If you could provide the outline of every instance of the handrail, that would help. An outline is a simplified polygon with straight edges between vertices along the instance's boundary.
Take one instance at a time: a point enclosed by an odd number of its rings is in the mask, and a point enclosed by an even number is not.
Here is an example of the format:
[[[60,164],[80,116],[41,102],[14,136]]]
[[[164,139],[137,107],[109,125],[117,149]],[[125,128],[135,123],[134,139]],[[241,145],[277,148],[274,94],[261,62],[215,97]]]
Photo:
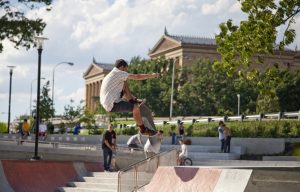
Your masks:
[[[176,148],[173,148],[167,151],[161,152],[148,158],[144,159],[132,164],[129,166],[118,171],[118,192],[120,192],[122,191],[121,180],[121,175],[132,170],[133,170],[134,174],[134,186],[131,187],[133,188],[129,190],[131,191],[135,191],[140,188],[146,185],[147,184],[141,185],[139,187],[138,180],[138,173],[137,175],[138,170],[138,166],[143,164],[146,163],[150,163],[153,159],[157,159],[158,157],[158,162],[156,168],[159,166],[160,166],[161,162],[159,161],[160,157],[161,157],[168,154],[174,152],[172,151],[177,151]]]
[[[285,117],[293,117],[298,119],[299,121],[300,119],[300,111],[296,112],[282,112],[263,114],[264,113],[251,115],[229,116],[225,116],[217,117],[214,116],[197,119],[187,120],[182,120],[164,121],[154,122],[155,125],[174,124],[177,124],[178,122],[189,123],[206,122],[225,121],[236,121],[255,120],[270,119],[274,119],[274,117],[279,120]],[[128,127],[132,127],[136,126],[135,124],[131,124],[129,125],[125,125]]]
[[[152,159],[161,155],[165,153],[167,153],[171,151],[176,150],[176,148],[172,148],[166,151],[161,152],[145,159],[141,160],[130,165],[129,166],[119,170],[118,173],[119,174],[120,172],[124,172],[130,169],[136,165],[137,165],[150,159]]]

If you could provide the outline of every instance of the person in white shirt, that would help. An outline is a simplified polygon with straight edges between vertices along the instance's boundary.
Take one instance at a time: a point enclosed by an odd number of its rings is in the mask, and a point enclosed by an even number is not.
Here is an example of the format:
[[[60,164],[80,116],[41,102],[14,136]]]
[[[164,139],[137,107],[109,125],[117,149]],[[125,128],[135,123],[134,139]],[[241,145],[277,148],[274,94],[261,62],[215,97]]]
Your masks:
[[[42,140],[46,140],[47,136],[47,125],[43,122],[42,121],[39,125],[39,136]]]
[[[144,146],[144,150],[146,158],[148,158],[154,155],[159,153],[160,151],[161,144],[163,140],[163,131],[161,130],[159,130],[156,137],[150,138],[153,140],[158,140],[156,141],[152,144],[149,138],[147,140]]]
[[[127,62],[122,59],[116,60],[115,66],[112,71],[105,76],[102,83],[100,91],[100,102],[101,104],[107,112],[133,112],[133,116],[140,130],[141,134],[151,136],[155,135],[157,132],[148,128],[144,126],[141,116],[139,106],[143,100],[138,99],[131,94],[127,81],[128,80],[143,80],[147,79],[160,77],[160,73],[146,74],[132,74],[128,73],[128,66]]]
[[[127,146],[131,149],[141,149],[143,148],[139,145],[143,145],[143,141],[142,140],[141,135],[139,132],[138,134],[131,136],[127,142]]]
[[[184,143],[182,139],[181,140],[180,138],[179,143],[181,146],[181,151],[178,156],[178,161],[180,165],[180,161],[181,162],[186,158],[188,157],[188,153],[186,144]]]

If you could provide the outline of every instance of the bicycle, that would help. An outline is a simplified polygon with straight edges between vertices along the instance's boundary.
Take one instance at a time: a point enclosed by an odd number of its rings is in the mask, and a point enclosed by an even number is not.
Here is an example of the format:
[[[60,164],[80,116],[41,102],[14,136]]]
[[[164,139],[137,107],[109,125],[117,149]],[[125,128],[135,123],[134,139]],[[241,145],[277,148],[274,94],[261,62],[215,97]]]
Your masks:
[[[185,159],[180,160],[180,166],[192,166],[193,163],[191,159],[187,157],[183,158]]]

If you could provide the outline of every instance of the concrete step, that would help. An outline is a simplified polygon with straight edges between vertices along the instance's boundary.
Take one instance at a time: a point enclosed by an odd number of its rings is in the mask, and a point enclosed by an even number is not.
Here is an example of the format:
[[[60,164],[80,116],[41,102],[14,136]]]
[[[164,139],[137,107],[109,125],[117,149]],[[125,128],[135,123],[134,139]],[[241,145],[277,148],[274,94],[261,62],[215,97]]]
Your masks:
[[[212,146],[194,145],[187,145],[187,148],[188,152],[203,152],[212,153],[216,153],[220,152],[220,146]],[[238,146],[231,146],[231,153],[241,154],[245,154],[246,150],[244,147]],[[165,151],[170,149],[175,148],[179,150],[181,149],[180,145],[162,145],[161,148],[162,151]]]
[[[108,178],[106,177],[83,177],[83,181],[85,182],[100,183],[112,183],[110,184],[118,183],[118,181],[117,177]]]
[[[118,176],[118,172],[90,172],[89,171],[88,176],[92,177],[96,177],[111,178],[117,178]]]
[[[75,187],[61,187],[56,190],[59,192],[115,192],[116,190],[117,189],[113,189],[109,190],[111,189],[99,188],[91,188]]]
[[[88,188],[101,188],[110,189],[108,190],[112,189],[117,190],[118,186],[118,183],[100,183],[84,182],[71,182],[67,183],[68,188],[69,187]]]
[[[195,152],[189,152],[188,155],[189,159],[190,157],[194,163],[194,161],[207,160],[236,160],[240,159],[240,155],[239,154],[231,153],[213,153]]]
[[[268,192],[280,192],[284,191],[293,192],[298,192],[300,188],[300,174],[299,170],[295,170],[295,172],[292,167],[290,171],[274,170],[254,170],[254,171],[247,186],[246,187],[245,192],[259,191]]]
[[[255,170],[252,176],[252,181],[255,182],[260,182],[281,183],[291,183],[300,184],[300,172],[298,171],[284,171],[260,170]]]

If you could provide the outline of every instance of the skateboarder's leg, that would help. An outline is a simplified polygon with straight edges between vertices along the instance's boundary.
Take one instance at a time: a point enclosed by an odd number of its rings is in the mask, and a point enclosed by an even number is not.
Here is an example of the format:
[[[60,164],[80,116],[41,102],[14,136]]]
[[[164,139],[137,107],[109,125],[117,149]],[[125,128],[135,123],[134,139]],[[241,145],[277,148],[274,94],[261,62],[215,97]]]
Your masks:
[[[124,93],[123,97],[125,97],[125,99],[129,101],[134,99],[135,98],[131,93],[130,89],[129,88],[128,82],[126,81],[124,82],[123,91],[123,95]]]

